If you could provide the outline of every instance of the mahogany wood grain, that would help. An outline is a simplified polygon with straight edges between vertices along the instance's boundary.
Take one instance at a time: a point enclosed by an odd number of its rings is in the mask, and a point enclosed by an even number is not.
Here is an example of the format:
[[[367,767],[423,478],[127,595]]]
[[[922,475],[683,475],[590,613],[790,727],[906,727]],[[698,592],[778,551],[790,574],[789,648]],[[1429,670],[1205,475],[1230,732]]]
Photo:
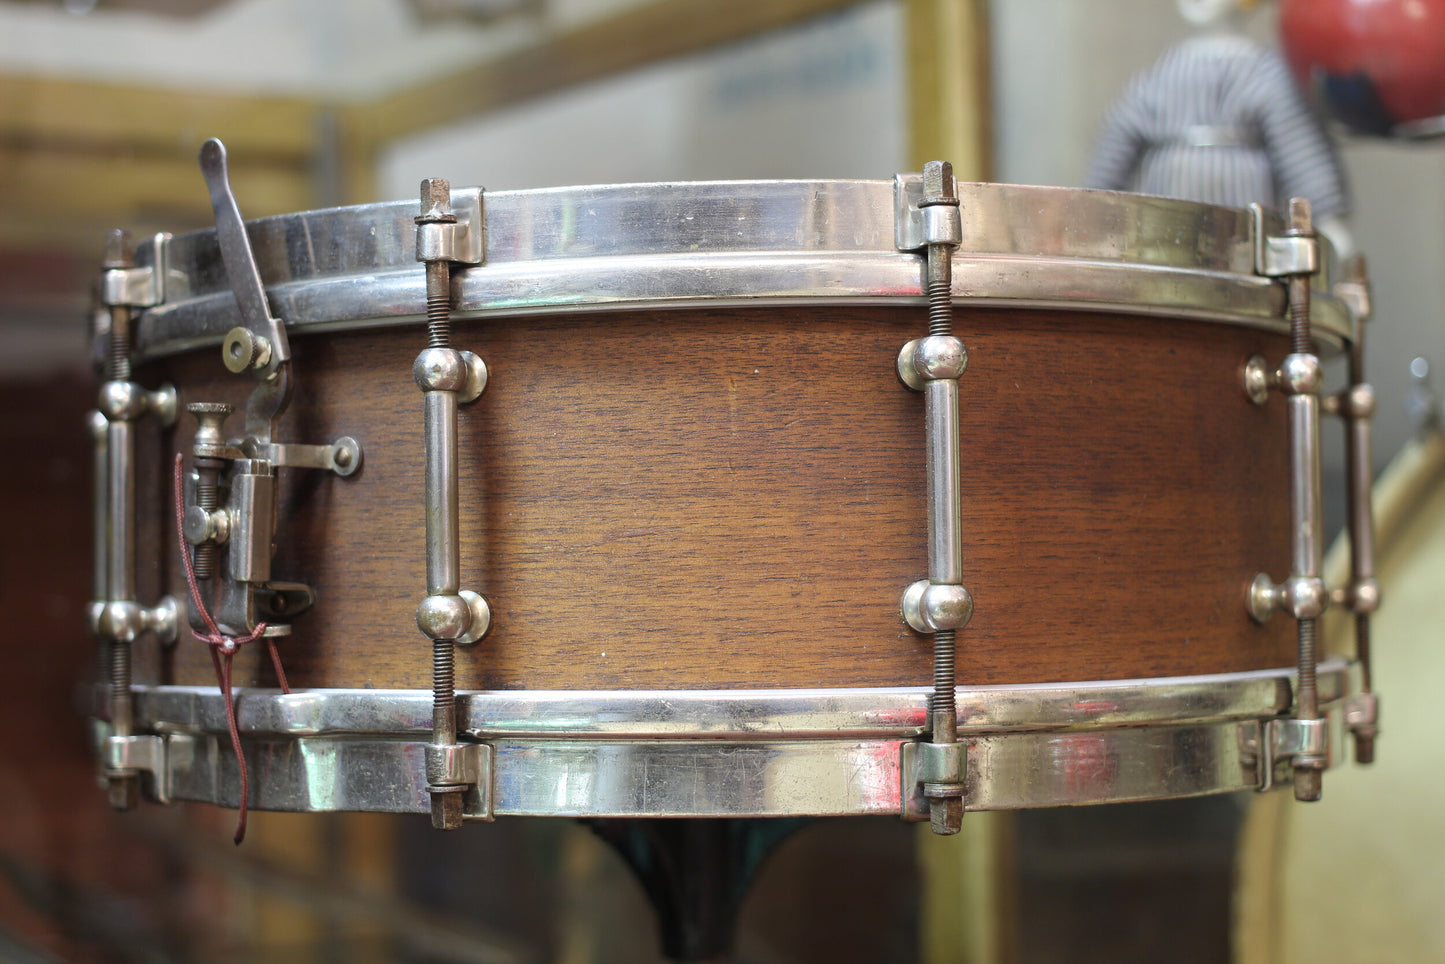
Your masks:
[[[479,352],[493,372],[486,394],[460,411],[463,586],[486,594],[495,614],[490,636],[458,654],[459,688],[604,689],[922,686],[931,681],[930,639],[911,632],[897,616],[900,592],[926,571],[922,399],[895,380],[897,348],[926,328],[921,308],[745,308],[641,311],[458,322],[453,344]],[[1284,337],[1236,327],[1138,316],[961,308],[956,325],[971,354],[961,385],[964,563],[976,615],[959,637],[958,680],[969,685],[1215,674],[1291,665],[1294,645],[1288,619],[1259,628],[1245,615],[1244,589],[1260,568],[1280,579],[1288,569],[1288,458],[1283,404],[1253,407],[1239,388],[1239,368],[1250,354],[1284,355]],[[295,338],[295,396],[280,438],[311,443],[351,434],[365,446],[365,466],[351,479],[284,469],[274,575],[315,585],[319,600],[280,647],[294,686],[428,688],[431,649],[413,621],[424,587],[421,402],[410,367],[425,338],[419,329],[386,329]],[[244,401],[250,379],[228,375],[210,350],[155,366],[147,378],[173,377],[185,401]],[[183,596],[167,495],[157,481],[139,500],[154,503],[147,558]],[[185,638],[170,659],[148,664],[164,682],[212,683],[205,646]],[[171,452],[190,445],[190,423],[156,446],[147,479],[161,479]],[[240,684],[275,685],[270,668],[252,652],[237,661]]]

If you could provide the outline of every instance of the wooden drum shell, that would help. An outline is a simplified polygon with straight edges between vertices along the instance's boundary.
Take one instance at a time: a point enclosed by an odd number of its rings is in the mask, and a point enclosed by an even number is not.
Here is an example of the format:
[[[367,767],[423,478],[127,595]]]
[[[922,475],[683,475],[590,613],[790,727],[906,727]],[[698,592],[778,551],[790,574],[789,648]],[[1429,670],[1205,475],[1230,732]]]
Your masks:
[[[927,567],[922,397],[899,384],[893,366],[900,346],[925,328],[918,306],[751,306],[704,309],[642,308],[459,321],[452,342],[485,358],[492,376],[483,396],[460,410],[461,585],[486,595],[494,611],[491,634],[457,656],[459,689],[622,690],[919,686],[931,680],[931,643],[899,619],[899,596]],[[1289,467],[1284,405],[1252,406],[1240,388],[1240,369],[1251,353],[1279,359],[1289,348],[1285,335],[1237,325],[1105,312],[959,307],[954,323],[971,356],[960,386],[964,582],[975,597],[975,616],[959,637],[958,682],[978,686],[1236,673],[1291,665],[1294,643],[1290,620],[1255,625],[1244,609],[1246,587],[1257,572],[1288,573]],[[421,396],[410,370],[425,338],[412,326],[304,335],[292,339],[295,395],[277,438],[311,444],[350,434],[365,447],[365,464],[353,477],[283,468],[273,576],[313,585],[318,601],[278,646],[293,687],[427,689],[431,648],[413,620],[425,591]],[[185,599],[168,485],[174,452],[190,450],[193,420],[141,439],[141,593],[167,590]],[[183,401],[245,401],[254,380],[227,373],[211,349],[159,359],[142,369],[145,381],[174,380]],[[180,645],[159,655],[138,646],[138,682],[215,686],[208,649],[183,630]],[[236,658],[236,685],[275,686],[269,664],[254,646]]]

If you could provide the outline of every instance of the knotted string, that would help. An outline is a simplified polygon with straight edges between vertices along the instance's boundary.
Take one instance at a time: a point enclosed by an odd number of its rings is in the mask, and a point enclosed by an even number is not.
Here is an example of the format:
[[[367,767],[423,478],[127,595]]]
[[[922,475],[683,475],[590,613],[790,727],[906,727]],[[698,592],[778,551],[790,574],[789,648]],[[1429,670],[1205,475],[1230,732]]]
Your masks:
[[[184,536],[183,459],[181,452],[176,454],[174,472],[174,485],[177,532],[181,556],[192,602],[209,630],[205,635],[192,630],[194,637],[208,644],[220,689],[225,701],[227,719],[240,777],[240,794],[237,825],[234,840],[238,846],[242,841],[246,830],[249,793],[249,777],[239,733],[232,683],[233,656],[243,645],[264,638],[282,692],[289,694],[290,690],[273,637],[264,637],[268,624],[262,622],[249,634],[242,636],[229,636],[220,631],[201,595],[190,550]]]

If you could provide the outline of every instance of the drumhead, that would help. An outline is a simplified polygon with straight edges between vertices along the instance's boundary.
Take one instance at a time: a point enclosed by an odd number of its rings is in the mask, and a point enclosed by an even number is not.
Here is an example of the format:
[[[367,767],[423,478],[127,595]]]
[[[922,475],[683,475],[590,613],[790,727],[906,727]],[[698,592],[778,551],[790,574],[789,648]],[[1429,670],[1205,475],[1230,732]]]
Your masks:
[[[696,307],[725,304],[899,304],[921,299],[919,256],[896,249],[895,181],[837,180],[668,183],[489,192],[454,190],[459,209],[480,204],[485,220],[484,264],[455,271],[453,294],[456,317],[481,319],[523,313],[672,305]],[[956,301],[979,305],[1110,310],[1283,330],[1284,286],[1254,273],[1253,221],[1248,211],[1114,192],[990,184],[959,184],[964,239],[954,255],[953,291]],[[253,221],[247,227],[273,309],[293,333],[380,324],[419,323],[424,315],[424,274],[415,258],[415,200],[298,213]],[[141,358],[217,343],[238,320],[213,229],[142,244],[137,262],[162,267],[164,300],[142,316],[136,340]],[[1353,326],[1346,308],[1329,294],[1328,271],[1319,273],[1313,310],[1315,331],[1326,346],[1350,339]],[[1284,227],[1267,219],[1267,231]]]

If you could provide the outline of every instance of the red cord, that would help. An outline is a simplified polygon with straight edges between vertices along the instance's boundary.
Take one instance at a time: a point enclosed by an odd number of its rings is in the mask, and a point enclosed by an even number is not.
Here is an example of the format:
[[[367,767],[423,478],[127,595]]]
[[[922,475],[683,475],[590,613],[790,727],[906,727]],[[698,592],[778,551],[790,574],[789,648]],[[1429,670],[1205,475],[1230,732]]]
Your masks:
[[[240,795],[237,826],[234,841],[239,845],[245,836],[249,794],[249,777],[239,733],[232,683],[233,656],[244,645],[264,637],[282,691],[289,694],[290,690],[273,637],[263,636],[269,624],[259,623],[251,633],[244,636],[227,636],[220,631],[200,593],[189,546],[184,539],[183,472],[183,455],[177,452],[174,470],[174,491],[178,541],[191,599],[210,632],[203,635],[192,630],[193,636],[209,645],[219,689],[225,700],[228,724],[240,776]]]

